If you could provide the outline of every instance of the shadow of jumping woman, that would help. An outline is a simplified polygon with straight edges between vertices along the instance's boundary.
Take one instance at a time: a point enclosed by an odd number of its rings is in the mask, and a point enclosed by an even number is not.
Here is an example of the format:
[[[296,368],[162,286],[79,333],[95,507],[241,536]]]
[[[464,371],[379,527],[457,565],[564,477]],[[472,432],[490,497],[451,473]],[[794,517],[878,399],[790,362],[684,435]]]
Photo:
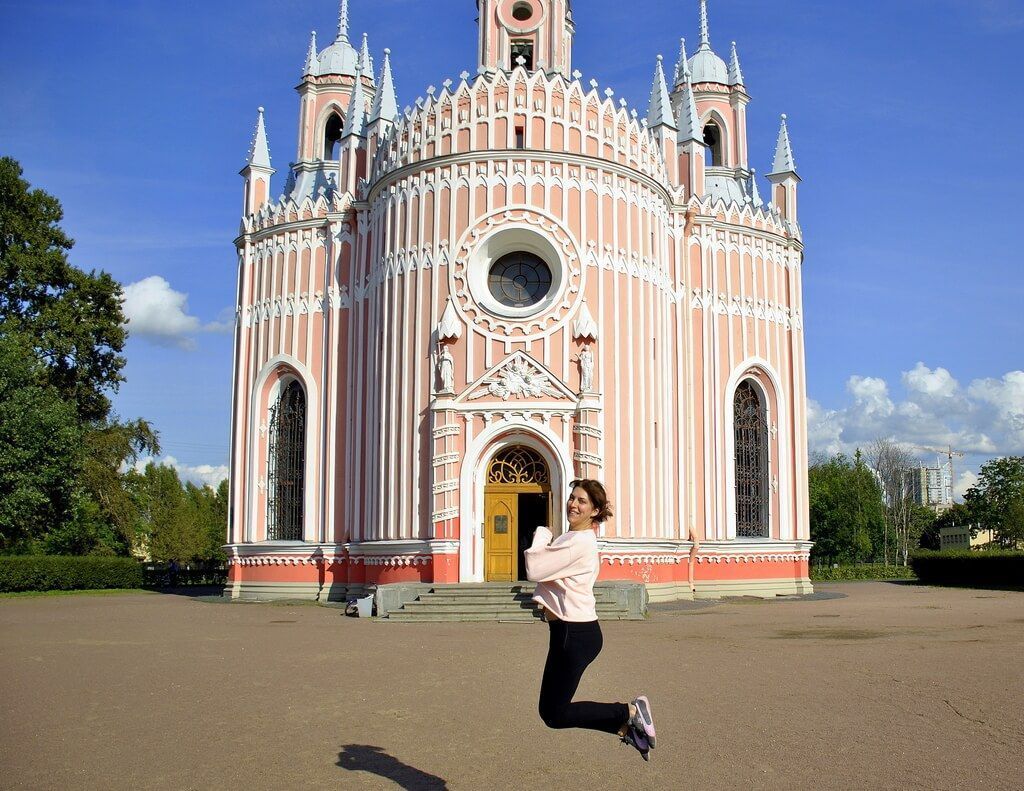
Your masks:
[[[448,785],[446,780],[408,765],[389,755],[381,747],[351,744],[344,746],[338,756],[337,766],[347,770],[369,772],[390,780],[407,791],[448,791]]]

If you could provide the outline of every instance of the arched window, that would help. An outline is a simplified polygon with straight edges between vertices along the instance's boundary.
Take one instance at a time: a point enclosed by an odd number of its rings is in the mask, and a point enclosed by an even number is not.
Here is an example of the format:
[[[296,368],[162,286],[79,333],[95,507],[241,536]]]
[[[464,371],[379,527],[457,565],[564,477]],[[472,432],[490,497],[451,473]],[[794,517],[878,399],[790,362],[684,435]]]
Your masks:
[[[547,465],[541,456],[533,449],[521,446],[515,446],[501,451],[494,458],[490,466],[488,477],[488,482],[494,484],[532,484],[547,485],[551,481]]]
[[[325,126],[324,139],[324,154],[323,159],[326,161],[333,161],[339,159],[340,145],[343,129],[343,122],[341,118],[337,113],[333,113],[329,118]]]
[[[269,499],[267,539],[273,541],[303,541],[303,531],[306,403],[303,389],[297,381],[292,381],[283,391],[270,412],[268,468],[267,483]]]
[[[761,397],[751,381],[745,380],[737,387],[734,402],[735,461],[736,511],[736,537],[770,537],[769,526],[769,502],[770,494],[768,468],[768,432],[767,410]]]
[[[717,123],[711,122],[704,127],[703,136],[705,146],[706,166],[722,166],[724,163],[723,148],[723,137],[722,132]]]

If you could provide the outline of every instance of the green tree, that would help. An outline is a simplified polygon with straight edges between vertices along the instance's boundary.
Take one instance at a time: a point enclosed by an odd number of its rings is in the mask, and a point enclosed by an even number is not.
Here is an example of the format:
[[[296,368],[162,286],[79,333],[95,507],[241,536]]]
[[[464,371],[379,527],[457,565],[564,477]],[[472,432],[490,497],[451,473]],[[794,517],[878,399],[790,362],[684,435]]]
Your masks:
[[[972,521],[987,529],[995,531],[997,541],[1002,547],[1013,548],[1024,539],[1024,456],[996,458],[984,464],[980,470],[978,483],[965,493],[965,502],[971,513]]]
[[[945,528],[969,525],[972,520],[969,508],[964,503],[954,503],[951,507],[939,514],[933,516],[931,523],[925,526],[919,539],[919,545],[920,549],[937,550],[941,549],[941,542],[940,529]]]
[[[0,334],[0,552],[28,551],[34,541],[41,539],[50,527],[68,522],[72,517],[75,507],[76,483],[83,462],[80,447],[81,433],[73,406],[63,400],[57,390],[45,382],[40,366],[21,339],[15,336]]]
[[[157,455],[160,451],[159,439],[150,425],[144,420],[121,422],[115,418],[91,424],[84,437],[85,458],[80,478],[83,496],[95,504],[95,511],[111,528],[109,535],[120,554],[140,551],[143,537],[137,531],[140,521],[137,500],[132,491],[133,468],[140,458]]]
[[[111,406],[106,392],[118,389],[125,360],[121,354],[126,338],[120,286],[109,274],[95,271],[87,273],[69,264],[67,253],[75,243],[58,227],[64,213],[58,200],[40,189],[32,190],[23,178],[20,165],[9,157],[0,158],[0,335],[17,334],[27,343],[45,370],[45,380],[75,407],[81,422],[105,420]]]
[[[874,537],[883,535],[885,520],[880,487],[871,471],[863,462],[859,452],[853,461],[842,454],[816,462],[809,470],[810,517],[811,537],[815,544],[813,551],[815,561],[833,563],[857,563],[871,559],[874,553]]]

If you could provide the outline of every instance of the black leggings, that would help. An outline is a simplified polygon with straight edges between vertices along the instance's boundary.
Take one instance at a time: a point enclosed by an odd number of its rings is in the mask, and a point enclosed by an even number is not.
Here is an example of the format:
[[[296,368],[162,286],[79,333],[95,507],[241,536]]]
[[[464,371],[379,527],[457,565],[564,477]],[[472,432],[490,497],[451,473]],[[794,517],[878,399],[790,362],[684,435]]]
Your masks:
[[[554,729],[579,728],[595,730],[613,734],[617,733],[629,718],[628,705],[619,703],[572,702],[584,672],[599,654],[603,645],[603,638],[598,621],[577,623],[558,620],[549,622],[550,631],[549,648],[540,691],[539,713],[546,726]]]

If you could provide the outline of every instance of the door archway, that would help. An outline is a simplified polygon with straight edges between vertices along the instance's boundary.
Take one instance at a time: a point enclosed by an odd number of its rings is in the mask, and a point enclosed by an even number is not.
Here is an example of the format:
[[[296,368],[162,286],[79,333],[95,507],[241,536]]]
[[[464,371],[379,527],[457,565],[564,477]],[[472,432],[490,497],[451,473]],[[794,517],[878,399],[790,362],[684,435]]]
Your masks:
[[[488,582],[515,582],[525,578],[524,552],[531,544],[536,527],[551,524],[551,473],[543,457],[534,449],[521,445],[515,445],[503,449],[494,455],[488,466],[484,494],[485,510],[484,533],[484,579]]]

